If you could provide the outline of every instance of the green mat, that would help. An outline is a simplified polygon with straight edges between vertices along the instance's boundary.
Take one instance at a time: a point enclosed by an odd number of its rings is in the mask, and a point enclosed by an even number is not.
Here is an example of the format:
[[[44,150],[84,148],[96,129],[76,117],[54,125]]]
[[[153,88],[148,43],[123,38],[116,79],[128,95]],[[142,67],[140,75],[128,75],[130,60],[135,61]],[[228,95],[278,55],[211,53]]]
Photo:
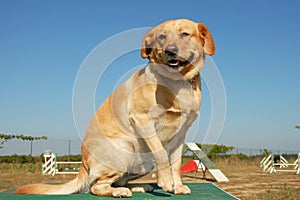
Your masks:
[[[157,185],[151,185],[154,187],[154,191],[151,193],[133,193],[133,197],[127,199],[150,200],[180,200],[187,199],[191,200],[195,199],[208,200],[222,199],[223,200],[229,200],[238,199],[225,192],[213,184],[211,183],[187,183],[191,190],[192,190],[192,194],[188,195],[176,195],[168,193],[157,187]],[[86,194],[82,194],[60,195],[16,195],[12,193],[15,192],[10,190],[0,193],[0,199],[4,199],[37,200],[99,200],[114,199],[116,198],[94,196],[90,193]]]

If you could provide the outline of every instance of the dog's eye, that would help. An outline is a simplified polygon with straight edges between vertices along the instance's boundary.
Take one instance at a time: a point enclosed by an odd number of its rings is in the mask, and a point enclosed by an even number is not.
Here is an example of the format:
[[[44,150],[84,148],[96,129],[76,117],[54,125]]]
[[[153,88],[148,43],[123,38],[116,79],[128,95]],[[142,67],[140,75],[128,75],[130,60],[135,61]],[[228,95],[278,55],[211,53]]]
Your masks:
[[[185,38],[189,36],[191,34],[184,32],[180,34],[181,39],[182,38]]]
[[[165,34],[161,34],[160,36],[159,34],[159,39],[162,40],[166,39],[166,35]]]

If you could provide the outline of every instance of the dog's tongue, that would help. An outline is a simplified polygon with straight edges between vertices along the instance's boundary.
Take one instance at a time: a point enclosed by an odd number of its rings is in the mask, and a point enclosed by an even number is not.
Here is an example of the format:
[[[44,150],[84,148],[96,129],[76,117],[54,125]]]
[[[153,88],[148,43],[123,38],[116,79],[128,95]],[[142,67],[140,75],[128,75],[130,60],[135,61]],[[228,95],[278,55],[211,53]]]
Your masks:
[[[172,60],[168,61],[168,64],[171,66],[178,66],[179,65],[179,61],[177,60]]]

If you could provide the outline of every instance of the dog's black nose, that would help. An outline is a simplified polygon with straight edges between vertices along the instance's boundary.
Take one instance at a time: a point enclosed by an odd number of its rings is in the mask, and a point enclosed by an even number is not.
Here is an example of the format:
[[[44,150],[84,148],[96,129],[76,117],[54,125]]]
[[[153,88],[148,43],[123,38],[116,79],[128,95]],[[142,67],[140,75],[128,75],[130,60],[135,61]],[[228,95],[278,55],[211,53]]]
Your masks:
[[[168,45],[165,49],[165,53],[170,56],[175,56],[178,52],[178,48],[175,44],[172,44]]]

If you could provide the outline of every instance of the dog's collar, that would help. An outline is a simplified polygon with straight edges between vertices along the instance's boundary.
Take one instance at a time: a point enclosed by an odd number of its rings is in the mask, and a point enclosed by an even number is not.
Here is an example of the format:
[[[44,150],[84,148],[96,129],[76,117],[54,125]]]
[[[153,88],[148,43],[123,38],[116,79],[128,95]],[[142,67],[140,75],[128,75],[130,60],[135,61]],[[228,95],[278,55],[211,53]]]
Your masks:
[[[194,76],[189,80],[175,80],[161,74],[157,73],[161,78],[171,83],[172,84],[184,87],[192,87],[193,90],[196,90],[197,86],[198,86],[201,91],[201,82],[200,75],[199,73]],[[150,67],[148,68],[151,70],[154,68]],[[198,85],[196,82],[198,79]],[[196,77],[200,76],[199,77],[199,78]]]
[[[196,83],[195,85],[196,77],[195,75],[192,79],[188,80],[176,80],[166,77],[164,77],[164,79],[170,82],[175,85],[186,87],[192,87],[193,90],[197,89],[196,88]]]

